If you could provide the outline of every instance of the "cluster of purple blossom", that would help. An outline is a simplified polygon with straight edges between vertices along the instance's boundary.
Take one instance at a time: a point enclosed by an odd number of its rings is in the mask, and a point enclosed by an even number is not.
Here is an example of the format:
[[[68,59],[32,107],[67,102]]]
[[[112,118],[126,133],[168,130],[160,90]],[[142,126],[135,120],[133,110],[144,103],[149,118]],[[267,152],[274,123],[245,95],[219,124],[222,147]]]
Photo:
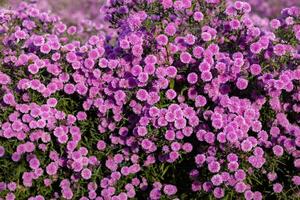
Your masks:
[[[300,195],[300,51],[300,9],[296,7],[284,9],[279,18],[270,20],[270,30],[256,26],[251,15],[250,3],[240,1],[230,2],[223,0],[111,0],[104,6],[105,18],[114,29],[114,34],[108,34],[104,31],[91,36],[83,43],[76,39],[79,31],[76,26],[67,26],[58,17],[39,10],[35,4],[20,3],[15,9],[0,9],[0,170],[0,197],[8,200],[19,199],[41,200],[46,199],[92,199],[101,200],[152,199],[239,199],[288,198],[297,199]]]
[[[114,35],[116,32],[110,29],[108,24],[104,21],[103,17],[105,12],[101,10],[101,6],[104,4],[104,0],[78,0],[74,1],[68,0],[57,0],[53,1],[47,0],[2,0],[5,2],[4,6],[6,7],[17,8],[21,1],[25,1],[31,3],[35,3],[39,10],[44,11],[49,13],[53,12],[56,15],[65,23],[69,26],[73,25],[77,27],[78,29],[76,34],[80,40],[86,40],[90,35],[97,34],[101,32],[105,32],[107,34]]]

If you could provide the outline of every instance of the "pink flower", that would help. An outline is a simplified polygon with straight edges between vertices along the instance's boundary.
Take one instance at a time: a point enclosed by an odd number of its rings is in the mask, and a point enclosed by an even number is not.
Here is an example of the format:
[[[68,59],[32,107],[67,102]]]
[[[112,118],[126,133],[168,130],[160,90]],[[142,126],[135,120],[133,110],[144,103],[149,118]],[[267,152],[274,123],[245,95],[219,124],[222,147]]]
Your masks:
[[[165,29],[165,33],[170,36],[174,36],[176,32],[177,29],[175,23],[169,23],[166,27]]]
[[[176,186],[169,184],[168,184],[164,186],[163,190],[166,195],[171,196],[177,193],[177,189]]]
[[[148,92],[147,91],[143,89],[139,89],[136,94],[137,99],[139,99],[141,101],[146,101],[148,97]]]
[[[44,44],[40,47],[40,51],[45,54],[48,54],[51,50],[50,46],[48,44]]]
[[[283,189],[283,186],[279,183],[275,183],[277,184],[273,184],[273,191],[276,193],[281,193]]]
[[[194,13],[193,16],[194,20],[198,22],[202,21],[204,17],[205,16],[201,13],[203,12],[198,11]]]
[[[57,172],[58,168],[56,163],[52,162],[46,167],[46,170],[47,174],[51,175],[55,175]]]
[[[201,73],[201,79],[205,82],[211,81],[212,77],[212,75],[210,71],[205,71]]]
[[[256,42],[258,43],[254,43],[250,45],[250,49],[252,53],[257,54],[259,54],[261,52],[262,48],[260,44],[261,43]]]
[[[57,99],[53,98],[49,98],[47,101],[47,105],[49,105],[51,107],[55,107],[56,106],[58,102]]]
[[[8,105],[14,106],[16,103],[14,95],[12,93],[8,93],[4,95],[3,98],[4,103]]]
[[[275,145],[272,149],[274,154],[278,157],[281,157],[283,155],[284,151],[282,147],[278,145]]]
[[[81,175],[83,178],[83,179],[87,180],[91,178],[92,174],[91,170],[90,170],[86,168],[81,171]]]
[[[36,169],[39,168],[40,164],[39,160],[35,158],[34,158],[30,160],[29,163],[29,164],[32,169]]]
[[[39,67],[38,66],[34,64],[30,64],[28,67],[28,71],[32,74],[37,74],[39,70]]]
[[[212,35],[208,32],[202,32],[201,37],[203,40],[207,42],[207,41],[211,41],[212,39]]]
[[[168,37],[166,35],[162,34],[160,36],[159,34],[156,38],[157,43],[162,46],[163,46],[167,45],[168,41]]]
[[[169,140],[167,141],[171,141],[175,140],[175,132],[171,130],[167,130],[165,134],[165,139]]]
[[[137,132],[139,136],[145,136],[148,132],[146,127],[140,126],[137,128]]]
[[[11,82],[11,78],[7,75],[3,73],[0,72],[0,84],[2,85],[6,85],[10,83]]]
[[[248,86],[248,80],[247,80],[243,78],[238,78],[237,83],[236,84],[238,89],[243,90],[245,90]]]
[[[164,9],[168,9],[172,7],[173,5],[173,1],[171,0],[162,0],[162,2],[161,2],[163,6]]]
[[[214,186],[218,186],[222,184],[223,183],[223,179],[221,175],[217,174],[215,175],[213,175],[212,179],[211,177],[211,182],[212,182]]]
[[[251,74],[255,75],[255,76],[260,74],[261,72],[261,66],[257,64],[252,64],[250,67]]]
[[[274,46],[274,53],[278,56],[284,56],[282,55],[286,54],[286,47],[282,44],[278,44]]]
[[[176,98],[177,94],[175,90],[171,89],[169,89],[168,91],[167,89],[166,95],[167,99],[172,100]]]
[[[180,54],[180,58],[181,62],[186,64],[190,63],[192,59],[191,55],[187,52],[184,52]]]
[[[246,189],[246,184],[243,182],[238,182],[235,186],[235,191],[239,193],[244,193]]]
[[[193,73],[189,73],[187,79],[190,84],[196,84],[198,80],[198,77],[196,73],[192,72]]]
[[[210,172],[215,173],[219,172],[220,168],[220,166],[219,162],[213,161],[208,164],[208,168]]]
[[[245,152],[247,152],[251,150],[252,148],[252,144],[250,140],[247,139],[245,140],[241,143],[241,149]]]

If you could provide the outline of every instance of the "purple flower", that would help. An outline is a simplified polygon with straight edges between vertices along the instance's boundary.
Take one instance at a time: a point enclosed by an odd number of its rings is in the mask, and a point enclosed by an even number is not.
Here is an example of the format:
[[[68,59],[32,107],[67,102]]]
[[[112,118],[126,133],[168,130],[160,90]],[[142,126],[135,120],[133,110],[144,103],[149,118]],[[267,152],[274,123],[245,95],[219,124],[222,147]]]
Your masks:
[[[164,186],[163,190],[166,195],[171,196],[177,193],[177,189],[176,186],[169,184],[168,184]]]
[[[216,173],[220,171],[220,166],[219,162],[213,161],[209,163],[208,166],[209,171],[213,173]]]
[[[91,178],[92,174],[91,170],[90,170],[86,168],[81,171],[81,175],[83,179],[87,180]]]
[[[283,187],[280,183],[277,183],[273,184],[273,191],[276,193],[281,193],[283,188]]]
[[[275,145],[272,149],[274,154],[278,157],[281,157],[283,155],[284,151],[282,147],[278,145]]]
[[[217,174],[215,176],[214,174],[212,178],[211,179],[211,180],[214,186],[218,186],[222,184],[223,183],[223,179],[221,175]]]
[[[194,13],[193,16],[194,20],[198,22],[202,21],[204,17],[205,16],[201,13],[203,12],[198,11]]]
[[[198,78],[197,74],[193,72],[193,73],[188,74],[188,75],[187,79],[190,84],[196,84],[198,80]]]
[[[245,90],[248,86],[248,80],[242,78],[238,78],[237,81],[236,86],[237,84],[237,88],[241,90]]]
[[[180,60],[181,62],[186,64],[190,63],[192,59],[191,55],[187,52],[182,52],[180,55]]]

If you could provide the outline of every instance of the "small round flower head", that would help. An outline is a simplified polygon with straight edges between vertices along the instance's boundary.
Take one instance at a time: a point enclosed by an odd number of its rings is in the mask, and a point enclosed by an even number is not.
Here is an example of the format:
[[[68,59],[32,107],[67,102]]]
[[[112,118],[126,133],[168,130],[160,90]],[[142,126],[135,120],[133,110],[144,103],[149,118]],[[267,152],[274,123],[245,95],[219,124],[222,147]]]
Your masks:
[[[201,95],[198,95],[195,99],[195,106],[198,107],[202,107],[206,105],[207,103],[207,101],[205,97]]]
[[[31,168],[33,169],[37,169],[40,165],[40,163],[38,159],[34,158],[30,160],[29,163]]]
[[[50,53],[51,49],[50,45],[46,43],[47,44],[45,44],[40,47],[40,51],[45,54],[46,54]]]
[[[91,178],[92,174],[91,170],[87,168],[86,168],[81,171],[81,175],[83,179],[87,180]]]
[[[269,180],[269,181],[273,181],[276,180],[277,176],[277,174],[275,172],[271,173],[273,172],[269,172],[267,175],[267,176]]]
[[[57,172],[58,168],[56,163],[52,162],[46,167],[46,170],[47,174],[51,175],[55,175]]]
[[[212,39],[212,35],[208,32],[202,32],[201,37],[203,40],[207,42],[207,41],[211,41]]]
[[[139,89],[136,94],[138,100],[139,99],[141,101],[146,101],[148,97],[148,92],[147,91],[143,89]]]
[[[292,180],[295,185],[299,186],[300,184],[300,176],[293,176]]]
[[[254,43],[250,45],[250,49],[253,54],[259,54],[261,52],[262,48],[260,43]]]
[[[169,141],[171,141],[175,140],[175,136],[176,136],[174,131],[172,130],[167,130],[165,134],[165,139]]]
[[[210,71],[205,71],[201,73],[201,78],[204,82],[208,82],[209,81],[212,79],[212,75]]]
[[[66,94],[73,94],[75,91],[75,86],[72,84],[68,83],[64,86],[64,90]]]
[[[177,94],[175,90],[171,89],[169,89],[168,91],[167,89],[166,95],[167,99],[172,100],[176,98]]]
[[[33,44],[36,46],[40,46],[44,45],[45,41],[45,38],[42,36],[36,35],[33,40]]]
[[[156,64],[157,62],[157,57],[153,55],[149,55],[147,56],[146,56],[145,60],[144,60],[146,64]]]
[[[283,189],[283,187],[280,183],[277,183],[273,184],[273,191],[276,193],[281,193]]]
[[[208,168],[210,172],[215,173],[219,172],[220,168],[220,166],[219,162],[213,161],[208,164]]]
[[[15,182],[11,182],[7,184],[7,186],[8,190],[13,191],[15,191],[17,188],[17,184]]]
[[[57,99],[53,98],[49,98],[47,101],[47,105],[49,105],[51,107],[55,107],[56,106],[58,102]]]
[[[237,88],[241,90],[245,90],[248,86],[248,80],[247,80],[243,78],[238,78],[237,82],[236,83]]]
[[[14,33],[16,34],[14,34],[17,39],[25,39],[26,37],[26,33],[24,31],[20,30],[19,30]]]
[[[272,19],[270,22],[270,27],[273,29],[277,29],[281,26],[281,22],[277,19]]]
[[[223,179],[221,175],[217,174],[215,175],[213,175],[212,179],[211,177],[211,182],[212,182],[214,186],[218,186],[222,184],[223,183]]]
[[[193,19],[198,22],[202,21],[204,17],[203,13],[199,11],[195,12],[193,15]]]
[[[81,111],[77,113],[76,117],[78,121],[83,121],[87,119],[87,114],[84,112]]]
[[[145,136],[146,135],[148,131],[147,131],[146,127],[140,126],[137,128],[137,132],[139,136]]]
[[[196,37],[195,36],[191,34],[187,34],[184,39],[185,43],[190,44],[188,45],[193,45],[195,43]]]
[[[241,144],[241,149],[245,152],[247,152],[251,150],[253,145],[252,146],[252,142],[249,140],[248,139],[244,140]]]
[[[245,183],[243,182],[238,182],[235,186],[235,188],[236,192],[240,193],[244,193],[246,189],[247,188]]]
[[[279,56],[283,56],[286,52],[286,47],[282,44],[278,44],[274,46],[274,51],[275,55]]]
[[[186,64],[190,63],[192,58],[190,54],[188,52],[184,52],[180,54],[180,58],[181,62]]]
[[[170,23],[166,26],[165,30],[165,34],[169,35],[170,36],[174,36],[176,32],[177,29],[175,23]]]
[[[238,170],[234,173],[234,175],[236,179],[236,180],[241,181],[243,181],[246,177],[246,172],[245,174],[244,170],[240,170],[242,169]]]
[[[193,73],[189,73],[187,79],[190,84],[196,84],[198,80],[198,77],[196,73],[192,72]]]
[[[168,37],[166,35],[162,34],[156,37],[156,39],[157,43],[162,46],[163,46],[167,45],[168,41]]]
[[[218,199],[222,199],[223,198],[225,194],[224,189],[220,187],[216,187],[213,191],[213,193],[214,197]]]
[[[261,66],[257,64],[252,64],[250,67],[251,74],[257,76],[255,75],[259,75],[261,72]]]
[[[169,66],[169,68],[168,66],[166,70],[167,76],[168,76],[172,78],[174,78],[175,77],[177,73],[177,69],[173,66]]]
[[[168,9],[172,7],[173,5],[173,1],[171,0],[162,0],[161,2],[163,6],[164,9]]]
[[[195,46],[193,49],[193,56],[196,58],[201,58],[204,51],[203,47],[199,46]]]
[[[37,74],[39,70],[39,67],[38,66],[34,64],[30,64],[28,67],[28,71],[32,74]]]
[[[171,196],[177,193],[177,189],[176,186],[169,184],[168,184],[164,186],[163,190],[166,195]]]
[[[89,69],[93,68],[95,64],[93,60],[89,58],[87,59],[85,59],[84,64],[85,67]]]
[[[275,145],[272,149],[274,154],[278,157],[281,157],[282,156],[284,152],[283,148],[279,145]]]

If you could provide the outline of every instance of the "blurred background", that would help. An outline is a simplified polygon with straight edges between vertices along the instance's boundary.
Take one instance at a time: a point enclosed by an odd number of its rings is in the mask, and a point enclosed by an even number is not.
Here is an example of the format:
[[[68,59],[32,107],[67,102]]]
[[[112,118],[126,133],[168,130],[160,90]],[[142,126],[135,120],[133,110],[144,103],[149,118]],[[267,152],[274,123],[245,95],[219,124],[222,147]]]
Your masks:
[[[103,19],[104,15],[100,8],[104,5],[106,0],[0,0],[0,7],[4,8],[15,7],[21,2],[23,1],[25,2],[36,3],[38,8],[43,11],[51,12],[60,17],[63,21],[65,23],[70,26],[75,24],[79,28],[78,32],[84,33],[86,37],[87,36],[97,33],[101,30],[108,30],[107,25]]]
[[[66,24],[71,25],[75,25],[79,27],[85,33],[94,33],[100,30],[108,30],[107,27],[108,25],[103,21],[104,13],[101,9],[102,5],[106,4],[106,0],[25,0],[23,1],[29,2],[33,2],[37,3],[38,8],[44,11],[50,11],[55,14],[59,16]],[[300,0],[243,0],[251,4],[252,8],[251,16],[254,21],[256,25],[263,27],[267,27],[270,19],[275,18],[280,15],[280,11],[284,8],[294,6],[300,6]],[[0,0],[0,7],[13,7],[23,0],[21,0]],[[235,0],[225,0],[229,2],[233,2]]]
[[[26,2],[32,2],[37,4],[39,8],[45,11],[51,10],[54,13],[58,15],[64,20],[66,21],[66,23],[76,24],[79,22],[77,21],[88,20],[95,21],[95,22],[99,19],[100,9],[104,2],[104,0],[23,0]],[[0,0],[0,5],[3,7],[13,7],[17,5],[19,3],[23,1],[21,0]]]
[[[82,21],[89,20],[95,23],[99,22],[99,19],[101,15],[100,9],[103,4],[105,4],[106,0],[24,0],[30,2],[36,2],[39,8],[45,10],[50,10],[61,17],[66,23],[76,24],[78,21]],[[274,18],[280,14],[281,9],[288,7],[295,6],[300,6],[300,0],[244,0],[251,4],[254,14],[260,17],[265,18]],[[0,0],[0,6],[5,7],[14,6],[23,0]]]

